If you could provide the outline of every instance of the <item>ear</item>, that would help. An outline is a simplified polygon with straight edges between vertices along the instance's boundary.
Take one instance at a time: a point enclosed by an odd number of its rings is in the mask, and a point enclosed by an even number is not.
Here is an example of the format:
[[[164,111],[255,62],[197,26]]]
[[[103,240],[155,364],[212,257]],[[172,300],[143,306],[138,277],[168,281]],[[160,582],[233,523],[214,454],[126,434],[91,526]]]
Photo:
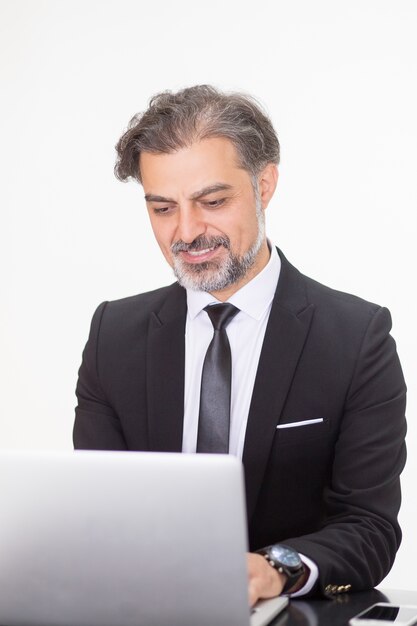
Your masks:
[[[275,191],[277,184],[279,175],[277,166],[273,163],[269,163],[261,172],[258,177],[258,185],[261,201],[263,211],[266,209]]]

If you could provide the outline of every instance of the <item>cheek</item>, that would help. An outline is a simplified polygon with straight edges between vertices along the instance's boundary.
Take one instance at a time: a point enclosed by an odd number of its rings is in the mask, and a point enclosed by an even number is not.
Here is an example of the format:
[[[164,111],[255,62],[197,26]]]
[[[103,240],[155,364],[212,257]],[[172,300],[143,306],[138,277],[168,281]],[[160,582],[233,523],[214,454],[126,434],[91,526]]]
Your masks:
[[[253,238],[257,236],[258,228],[258,224],[255,207],[242,204],[235,208],[235,210],[226,216],[222,220],[217,223],[218,228],[226,234],[239,246],[245,246],[248,241],[252,241]]]
[[[225,228],[226,233],[230,239],[233,248],[235,248],[236,252],[242,253],[252,244],[257,235],[257,224],[249,220],[245,221],[242,220],[239,224],[234,223],[229,226],[229,228]]]
[[[252,242],[258,236],[259,224],[256,214],[252,214],[250,218],[247,222],[248,226],[245,232],[245,237]]]

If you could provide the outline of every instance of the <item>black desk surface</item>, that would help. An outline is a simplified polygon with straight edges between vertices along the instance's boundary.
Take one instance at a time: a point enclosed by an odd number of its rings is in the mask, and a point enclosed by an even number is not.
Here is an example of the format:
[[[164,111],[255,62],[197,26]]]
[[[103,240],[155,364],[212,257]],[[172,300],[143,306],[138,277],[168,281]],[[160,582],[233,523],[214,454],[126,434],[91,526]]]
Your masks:
[[[358,593],[337,595],[334,600],[311,600],[305,601],[301,599],[292,599],[289,608],[273,622],[270,626],[347,626],[349,619],[369,606],[377,602],[388,602],[400,604],[412,604],[417,605],[417,591],[374,590]]]
[[[290,604],[269,626],[348,626],[349,619],[376,602],[390,602],[394,604],[412,604],[417,605],[417,591],[379,590],[374,589],[366,592],[339,595],[332,600],[323,600],[311,599],[307,600],[297,599],[291,600]],[[216,624],[215,626],[224,626]]]

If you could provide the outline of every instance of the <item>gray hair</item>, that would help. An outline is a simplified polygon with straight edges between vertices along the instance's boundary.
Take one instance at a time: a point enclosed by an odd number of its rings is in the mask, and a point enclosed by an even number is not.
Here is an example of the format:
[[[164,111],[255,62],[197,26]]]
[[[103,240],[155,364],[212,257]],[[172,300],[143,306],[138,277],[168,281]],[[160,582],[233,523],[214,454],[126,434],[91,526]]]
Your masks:
[[[269,118],[260,105],[253,97],[240,93],[225,93],[209,85],[198,85],[175,92],[165,91],[157,94],[151,98],[148,109],[144,112],[136,114],[131,120],[126,131],[116,144],[117,158],[114,172],[117,178],[124,181],[132,177],[141,182],[139,160],[141,152],[160,153],[172,153],[193,143],[206,138],[223,137],[228,139],[233,143],[239,158],[239,166],[248,171],[253,180],[268,163],[279,163],[280,147],[277,135]]]

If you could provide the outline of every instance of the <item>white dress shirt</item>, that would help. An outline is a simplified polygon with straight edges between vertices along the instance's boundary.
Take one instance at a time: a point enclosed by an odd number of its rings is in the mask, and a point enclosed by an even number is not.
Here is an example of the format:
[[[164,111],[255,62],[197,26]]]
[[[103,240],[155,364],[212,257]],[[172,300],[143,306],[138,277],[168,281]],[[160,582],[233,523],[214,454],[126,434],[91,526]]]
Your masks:
[[[250,403],[261,350],[271,307],[279,276],[281,262],[274,247],[269,261],[265,268],[248,283],[230,297],[228,301],[240,310],[228,325],[226,330],[230,345],[232,357],[232,378],[229,453],[242,458],[243,448]],[[207,305],[220,303],[210,293],[187,290],[187,311],[185,346],[185,384],[183,452],[196,452],[202,367],[209,344],[213,337],[213,325],[204,309]]]
[[[236,306],[240,310],[227,326],[226,330],[230,345],[232,358],[232,376],[229,453],[242,458],[248,415],[261,351],[271,308],[278,282],[281,266],[281,262],[275,247],[268,242],[271,252],[269,261],[262,271],[229,298],[228,302]],[[196,453],[202,368],[207,349],[213,336],[213,326],[204,308],[208,305],[220,303],[215,297],[206,292],[187,290],[187,312],[185,342],[185,374],[184,419],[182,451],[188,453]],[[305,586],[294,595],[303,595],[311,589],[318,576],[317,565],[301,554],[304,563],[310,568],[311,574]]]

